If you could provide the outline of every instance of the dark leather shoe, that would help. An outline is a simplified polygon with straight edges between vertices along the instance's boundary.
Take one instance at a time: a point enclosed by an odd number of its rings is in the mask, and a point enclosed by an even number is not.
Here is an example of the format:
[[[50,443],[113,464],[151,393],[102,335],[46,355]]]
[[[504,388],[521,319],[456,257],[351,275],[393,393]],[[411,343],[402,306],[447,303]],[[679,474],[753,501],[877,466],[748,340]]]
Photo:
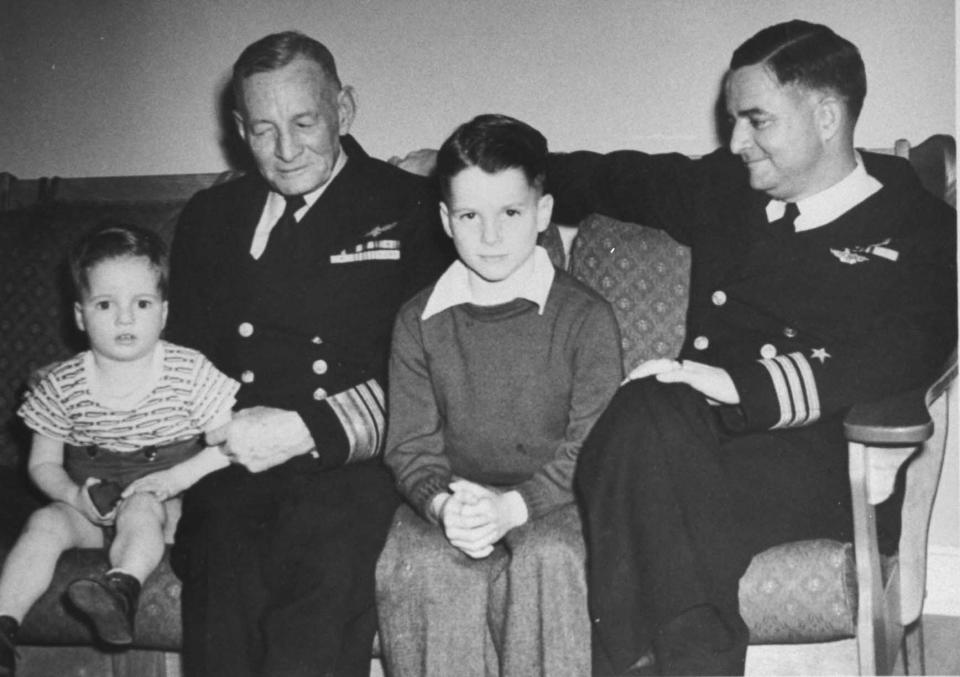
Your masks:
[[[14,677],[16,660],[18,656],[16,651],[15,638],[18,627],[18,623],[9,616],[2,616],[0,619],[0,677]]]
[[[103,575],[74,581],[67,587],[67,594],[72,603],[89,618],[101,640],[111,645],[128,645],[133,642],[134,628],[134,620],[141,585],[134,576],[120,572],[114,572]]]

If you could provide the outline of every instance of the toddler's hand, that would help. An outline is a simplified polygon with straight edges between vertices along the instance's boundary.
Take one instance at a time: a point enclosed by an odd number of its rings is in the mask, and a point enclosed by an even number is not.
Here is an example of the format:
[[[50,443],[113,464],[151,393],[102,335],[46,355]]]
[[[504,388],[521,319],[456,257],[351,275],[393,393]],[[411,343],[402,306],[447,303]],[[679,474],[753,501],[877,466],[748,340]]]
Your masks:
[[[152,473],[136,480],[126,487],[122,494],[122,498],[127,498],[135,493],[151,493],[160,501],[164,501],[179,494],[187,488],[187,484],[178,474],[175,467]]]

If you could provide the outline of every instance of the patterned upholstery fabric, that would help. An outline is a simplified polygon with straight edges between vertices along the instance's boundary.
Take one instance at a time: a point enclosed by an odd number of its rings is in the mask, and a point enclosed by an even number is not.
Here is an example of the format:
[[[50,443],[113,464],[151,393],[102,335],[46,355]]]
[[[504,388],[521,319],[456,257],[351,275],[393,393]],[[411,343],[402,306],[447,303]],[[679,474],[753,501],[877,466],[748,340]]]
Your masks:
[[[95,637],[90,627],[64,598],[65,589],[73,580],[107,570],[107,561],[102,550],[72,550],[65,554],[58,565],[53,583],[25,618],[19,639],[23,644],[61,645],[87,645],[95,642]],[[175,651],[179,649],[181,640],[180,595],[181,583],[172,572],[166,555],[160,566],[151,575],[143,589],[135,622],[135,646],[139,648]]]
[[[612,305],[620,325],[625,373],[645,360],[678,355],[683,342],[689,285],[690,255],[688,249],[660,231],[595,215],[582,221],[573,244],[570,268],[573,275],[603,295]]]
[[[787,543],[767,550],[755,556],[740,582],[740,609],[751,634],[751,643],[790,643],[802,637],[804,642],[822,641],[855,636],[857,593],[853,544],[821,539]]]

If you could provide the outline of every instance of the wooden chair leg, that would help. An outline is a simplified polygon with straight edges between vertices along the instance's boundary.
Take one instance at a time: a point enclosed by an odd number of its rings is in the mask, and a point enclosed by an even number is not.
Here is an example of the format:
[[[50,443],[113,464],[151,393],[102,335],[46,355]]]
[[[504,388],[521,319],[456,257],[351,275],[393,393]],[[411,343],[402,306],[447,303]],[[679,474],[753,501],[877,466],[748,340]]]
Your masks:
[[[905,675],[926,675],[923,629],[923,621],[922,617],[906,628],[902,643],[903,669]]]

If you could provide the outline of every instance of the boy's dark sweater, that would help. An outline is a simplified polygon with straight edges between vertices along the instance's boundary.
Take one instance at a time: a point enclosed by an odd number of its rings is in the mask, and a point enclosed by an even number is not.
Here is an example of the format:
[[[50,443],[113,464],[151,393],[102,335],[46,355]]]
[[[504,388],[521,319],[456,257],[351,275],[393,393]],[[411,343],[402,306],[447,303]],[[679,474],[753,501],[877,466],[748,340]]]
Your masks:
[[[423,515],[433,496],[446,490],[454,476],[493,486],[520,491],[532,519],[572,501],[571,481],[580,445],[617,388],[622,374],[618,325],[608,304],[598,295],[562,271],[557,271],[542,316],[533,302],[521,299],[494,306],[459,305],[422,320],[421,315],[433,288],[424,289],[401,309],[395,327],[390,376],[390,409],[386,461],[397,476],[401,492]]]

